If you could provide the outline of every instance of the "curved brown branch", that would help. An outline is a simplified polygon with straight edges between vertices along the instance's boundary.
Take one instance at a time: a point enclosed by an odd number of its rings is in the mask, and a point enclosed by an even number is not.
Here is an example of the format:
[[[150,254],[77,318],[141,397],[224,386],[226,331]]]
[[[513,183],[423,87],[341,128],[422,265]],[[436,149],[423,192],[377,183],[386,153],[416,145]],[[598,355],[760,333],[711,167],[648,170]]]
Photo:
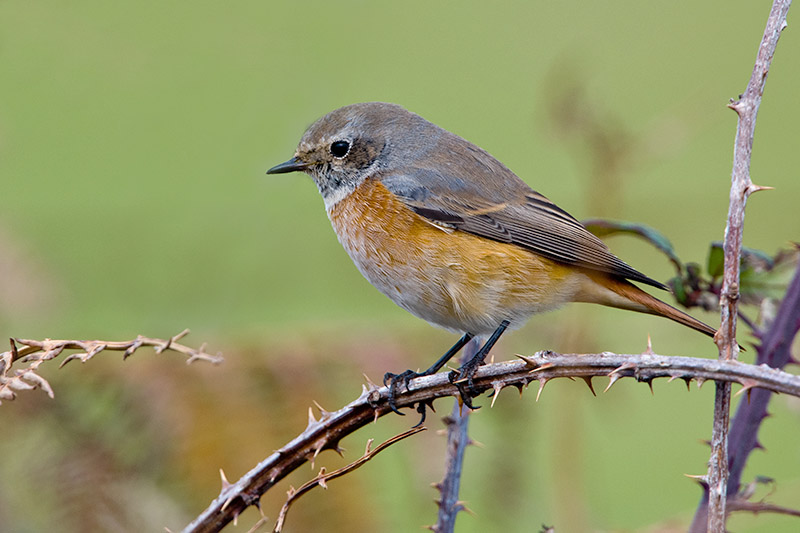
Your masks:
[[[279,533],[282,531],[289,509],[294,501],[312,489],[317,486],[327,487],[327,483],[332,480],[342,476],[358,468],[373,458],[379,453],[394,444],[404,439],[427,429],[426,427],[417,426],[391,438],[374,448],[372,448],[372,438],[368,441],[365,452],[359,459],[343,467],[331,472],[326,472],[323,467],[316,477],[296,489],[290,489],[288,497],[281,510],[275,525],[273,529],[273,533]]]
[[[198,349],[191,348],[177,342],[188,334],[190,330],[186,329],[178,334],[168,339],[151,338],[140,335],[135,339],[126,341],[78,340],[58,340],[48,339],[42,340],[10,339],[11,349],[0,354],[0,400],[14,400],[17,391],[41,388],[52,398],[54,394],[49,382],[38,373],[39,367],[46,362],[54,359],[66,351],[76,350],[76,352],[66,356],[60,366],[64,365],[73,360],[87,361],[102,351],[123,351],[123,359],[128,357],[141,347],[152,347],[157,354],[167,351],[174,351],[187,356],[187,365],[201,359],[216,364],[222,363],[222,358],[219,354],[211,355],[205,352],[205,344]],[[19,362],[25,364],[22,368],[12,366]]]
[[[750,512],[754,514],[765,513],[771,513],[791,516],[800,517],[800,510],[790,508],[767,503],[765,502],[752,502],[733,499],[728,501],[729,512],[738,511]]]
[[[713,380],[741,384],[744,391],[757,387],[800,397],[800,377],[764,366],[756,366],[734,361],[725,361],[687,357],[673,357],[650,354],[557,354],[550,352],[539,352],[530,357],[520,356],[520,360],[490,364],[481,367],[474,378],[475,388],[481,391],[493,390],[496,395],[506,386],[515,386],[521,390],[532,381],[539,381],[539,393],[548,381],[559,377],[584,378],[590,385],[593,377],[609,377],[607,390],[619,379],[629,377],[648,383],[657,378],[680,379],[686,382]],[[185,533],[214,532],[219,531],[249,506],[257,504],[261,496],[292,471],[325,449],[337,449],[342,438],[391,411],[387,404],[388,389],[371,385],[354,401],[335,412],[322,412],[320,420],[311,416],[307,427],[301,434],[265,459],[235,483],[225,485],[216,499],[190,524],[184,529]],[[396,404],[402,408],[448,396],[457,396],[458,390],[449,382],[447,372],[415,379],[410,382],[410,390],[398,394]]]

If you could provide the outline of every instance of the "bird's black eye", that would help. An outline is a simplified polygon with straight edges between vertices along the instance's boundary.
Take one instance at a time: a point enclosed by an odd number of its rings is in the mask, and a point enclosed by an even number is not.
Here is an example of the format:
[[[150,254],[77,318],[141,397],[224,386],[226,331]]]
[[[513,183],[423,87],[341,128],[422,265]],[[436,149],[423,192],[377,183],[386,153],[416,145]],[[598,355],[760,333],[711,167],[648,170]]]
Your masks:
[[[346,156],[349,151],[350,147],[350,143],[343,140],[332,142],[330,147],[330,151],[333,156],[338,158],[342,158]]]

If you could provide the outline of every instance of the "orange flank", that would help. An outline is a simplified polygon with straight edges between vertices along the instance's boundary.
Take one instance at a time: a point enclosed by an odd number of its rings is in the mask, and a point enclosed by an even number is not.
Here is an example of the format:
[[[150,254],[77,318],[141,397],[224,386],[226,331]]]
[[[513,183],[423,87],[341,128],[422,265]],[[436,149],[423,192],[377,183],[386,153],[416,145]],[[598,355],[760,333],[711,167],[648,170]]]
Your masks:
[[[480,334],[494,331],[501,320],[509,320],[511,327],[520,326],[531,314],[554,309],[571,300],[585,277],[578,269],[547,259],[518,246],[486,239],[431,222],[414,212],[376,179],[368,178],[349,195],[331,207],[329,215],[339,239],[362,273],[369,281],[403,308],[424,319],[454,331],[468,331]]]

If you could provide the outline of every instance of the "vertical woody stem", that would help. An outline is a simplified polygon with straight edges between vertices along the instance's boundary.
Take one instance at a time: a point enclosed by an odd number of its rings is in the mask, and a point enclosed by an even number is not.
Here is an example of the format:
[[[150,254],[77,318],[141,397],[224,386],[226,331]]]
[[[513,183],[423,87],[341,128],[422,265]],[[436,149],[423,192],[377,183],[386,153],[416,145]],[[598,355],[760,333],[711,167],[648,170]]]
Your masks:
[[[467,432],[468,428],[470,410],[457,398],[454,403],[453,412],[445,419],[447,427],[447,448],[446,453],[445,476],[441,482],[435,485],[440,492],[441,497],[438,503],[439,509],[437,523],[430,529],[437,533],[453,533],[457,514],[464,509],[464,504],[458,499],[465,449],[471,443]],[[480,336],[476,336],[465,346],[462,358],[462,363],[469,361],[479,350],[484,339]]]
[[[749,195],[761,189],[753,184],[750,177],[750,164],[756,119],[770,65],[782,30],[786,27],[786,16],[792,0],[775,0],[772,7],[758,52],[754,68],[745,92],[738,101],[731,101],[729,107],[738,113],[738,123],[735,144],[729,210],[724,243],[725,267],[720,301],[721,313],[721,325],[715,339],[721,360],[736,359],[739,351],[736,336],[740,265],[745,207]],[[708,489],[708,508],[707,523],[708,531],[715,533],[725,533],[728,468],[728,433],[731,389],[730,384],[717,382],[716,389],[713,430],[711,444],[712,448],[707,479]]]

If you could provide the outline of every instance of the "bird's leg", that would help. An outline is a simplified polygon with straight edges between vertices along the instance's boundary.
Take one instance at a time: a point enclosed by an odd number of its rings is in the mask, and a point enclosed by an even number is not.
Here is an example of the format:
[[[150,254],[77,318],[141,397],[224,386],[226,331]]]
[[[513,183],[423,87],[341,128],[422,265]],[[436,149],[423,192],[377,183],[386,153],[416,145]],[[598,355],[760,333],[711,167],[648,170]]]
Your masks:
[[[491,349],[509,325],[509,320],[503,320],[500,325],[475,355],[474,357],[462,365],[458,371],[452,371],[449,375],[449,379],[451,383],[455,384],[465,405],[471,409],[475,409],[471,402],[471,398],[477,395],[474,389],[473,382],[474,375],[479,367],[483,364],[486,357]]]
[[[400,374],[386,373],[383,379],[384,385],[389,387],[389,391],[388,404],[391,410],[398,414],[403,415],[397,408],[395,401],[396,394],[400,383],[408,390],[408,385],[411,379],[422,376],[432,375],[437,372],[473,338],[473,334],[467,333],[458,341],[441,357],[428,369],[420,373],[411,370],[407,370]],[[421,403],[416,410],[423,416],[417,425],[419,425],[425,420],[425,407]]]

